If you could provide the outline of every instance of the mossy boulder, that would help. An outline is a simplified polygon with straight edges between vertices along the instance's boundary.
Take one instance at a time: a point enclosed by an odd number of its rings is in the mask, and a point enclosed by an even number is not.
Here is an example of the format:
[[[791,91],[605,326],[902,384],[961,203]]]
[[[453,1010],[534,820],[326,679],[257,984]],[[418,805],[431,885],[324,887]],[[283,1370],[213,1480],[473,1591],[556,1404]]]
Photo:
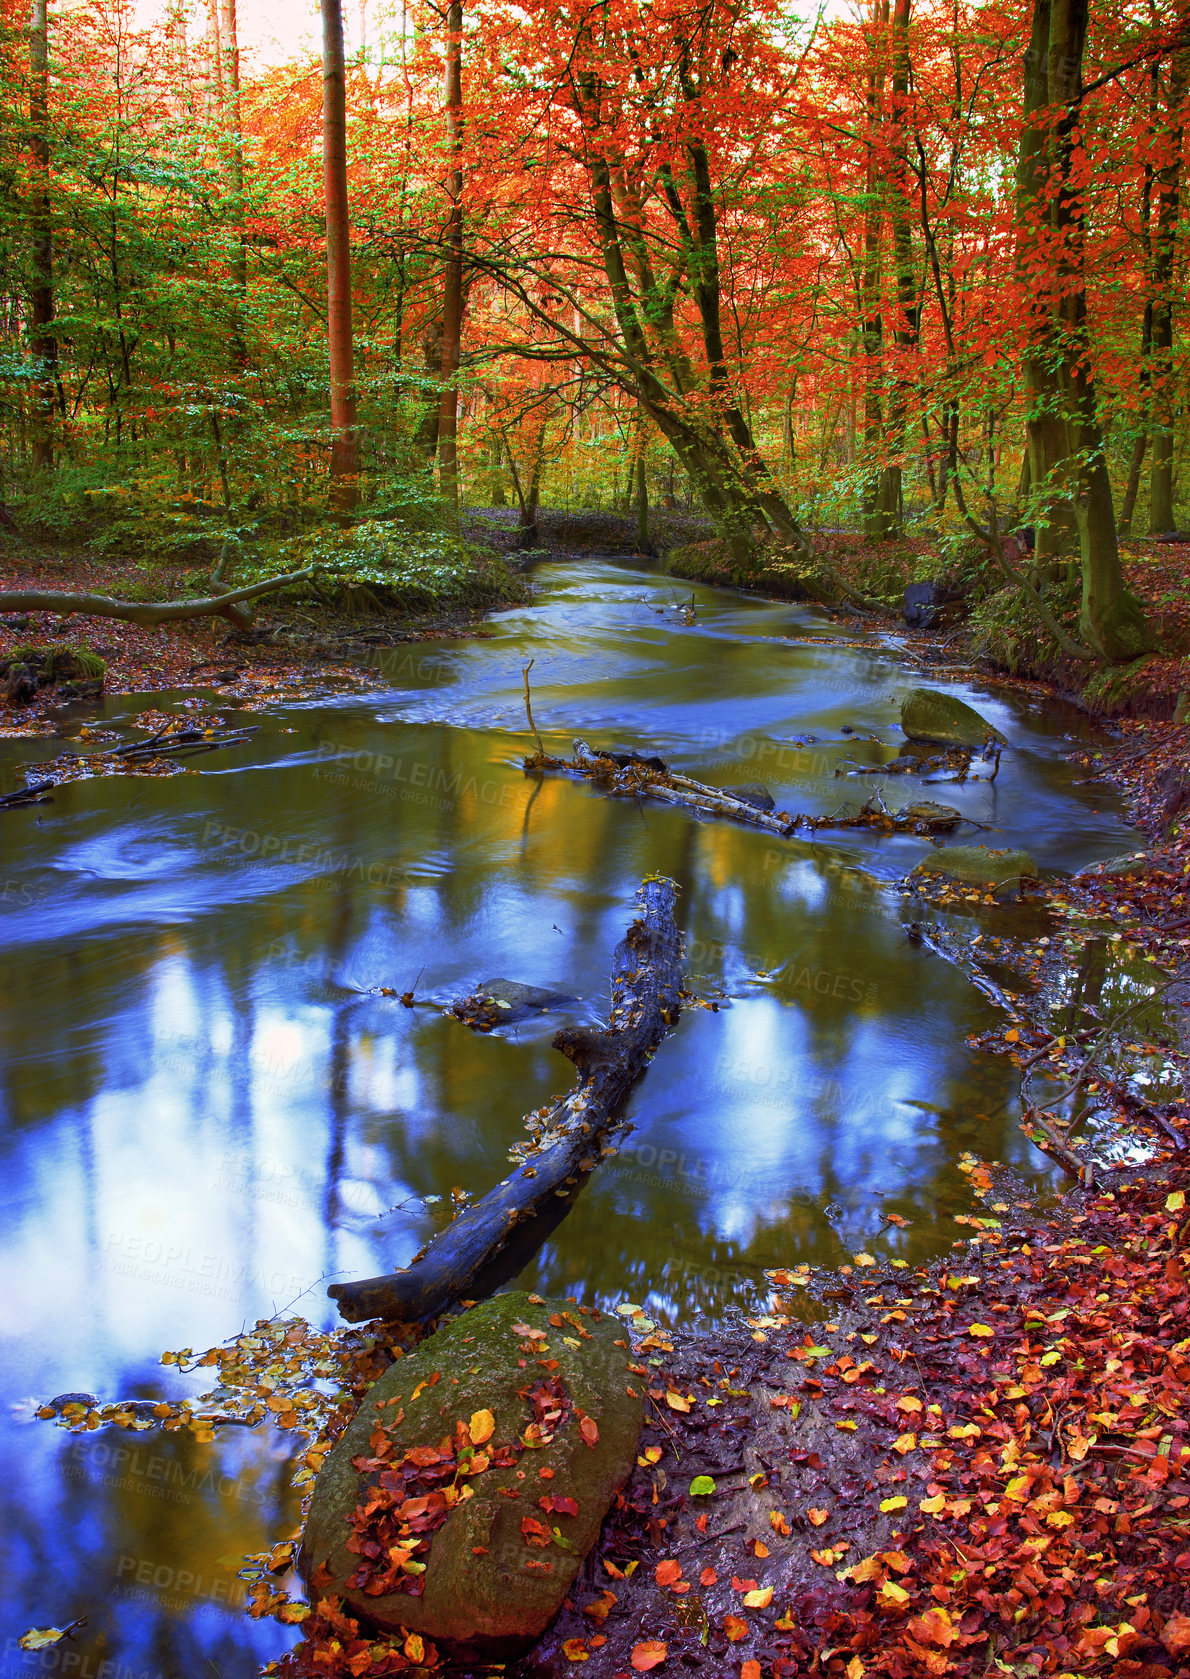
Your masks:
[[[935,690],[918,687],[904,697],[901,707],[901,727],[909,738],[933,743],[980,749],[988,743],[1007,744],[1006,738],[973,708],[957,697]]]
[[[555,1615],[599,1533],[606,1510],[633,1467],[643,1417],[644,1383],[629,1370],[628,1334],[616,1318],[514,1292],[496,1297],[462,1315],[394,1364],[372,1388],[318,1474],[299,1564],[313,1600],[325,1595],[341,1598],[351,1614],[378,1629],[417,1631],[457,1658],[507,1658],[537,1639]],[[390,1542],[403,1518],[416,1534],[428,1486],[449,1490],[447,1514],[428,1534],[408,1573],[393,1564]],[[547,1384],[560,1417],[540,1427]],[[429,1457],[429,1482],[418,1481],[415,1462]],[[366,1547],[381,1535],[380,1555],[371,1558]]]
[[[30,645],[17,647],[9,657],[11,663],[23,663],[35,672],[41,684],[76,681],[87,679],[101,679],[105,676],[107,667],[103,659],[89,650],[66,644]]]
[[[1039,878],[1039,869],[1030,855],[1024,851],[1015,849],[995,850],[980,846],[949,845],[933,851],[911,871],[911,877],[944,877],[963,884],[1003,891],[1019,891],[1022,878]]]

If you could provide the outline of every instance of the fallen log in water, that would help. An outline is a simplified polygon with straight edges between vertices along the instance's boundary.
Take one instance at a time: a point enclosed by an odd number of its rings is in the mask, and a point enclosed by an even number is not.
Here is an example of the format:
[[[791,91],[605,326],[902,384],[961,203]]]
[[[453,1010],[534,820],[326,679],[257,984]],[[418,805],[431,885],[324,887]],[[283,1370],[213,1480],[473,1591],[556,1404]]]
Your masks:
[[[671,771],[653,769],[650,764],[660,762],[637,755],[594,752],[582,738],[575,738],[573,760],[558,759],[541,751],[523,760],[526,773],[562,773],[585,779],[614,796],[646,797],[700,814],[725,817],[786,837],[800,828],[859,827],[923,834],[951,832],[965,820],[957,809],[920,800],[899,811],[890,811],[876,792],[858,811],[846,815],[843,810],[820,816],[766,810],[723,790]]]
[[[477,1298],[484,1279],[520,1225],[554,1209],[559,1198],[567,1198],[602,1156],[601,1143],[629,1090],[644,1071],[655,1049],[679,1019],[682,982],[681,937],[674,919],[676,888],[671,880],[646,878],[637,894],[641,910],[613,955],[610,1019],[606,1028],[564,1027],[552,1042],[578,1069],[579,1083],[568,1095],[526,1121],[532,1137],[520,1165],[477,1203],[465,1209],[407,1268],[385,1276],[331,1286],[327,1291],[346,1320],[356,1322],[371,1318],[408,1322],[433,1316],[457,1300]]]

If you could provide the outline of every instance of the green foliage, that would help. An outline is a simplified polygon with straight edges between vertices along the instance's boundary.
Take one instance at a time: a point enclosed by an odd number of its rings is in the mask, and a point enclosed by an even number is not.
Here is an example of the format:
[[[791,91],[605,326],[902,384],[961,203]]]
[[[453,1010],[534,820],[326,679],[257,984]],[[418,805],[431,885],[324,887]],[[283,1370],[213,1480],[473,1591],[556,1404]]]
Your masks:
[[[316,581],[315,592],[334,591],[348,606],[375,603],[413,612],[441,606],[480,606],[523,595],[524,585],[502,559],[479,555],[457,537],[439,528],[411,529],[393,519],[368,519],[346,529],[326,525],[289,541],[262,544],[236,568],[236,584],[247,584],[278,573],[318,566],[323,574]]]
[[[106,661],[91,651],[69,642],[41,645],[28,644],[16,647],[8,657],[14,663],[27,663],[41,668],[50,676],[99,678],[105,675],[107,668]]]

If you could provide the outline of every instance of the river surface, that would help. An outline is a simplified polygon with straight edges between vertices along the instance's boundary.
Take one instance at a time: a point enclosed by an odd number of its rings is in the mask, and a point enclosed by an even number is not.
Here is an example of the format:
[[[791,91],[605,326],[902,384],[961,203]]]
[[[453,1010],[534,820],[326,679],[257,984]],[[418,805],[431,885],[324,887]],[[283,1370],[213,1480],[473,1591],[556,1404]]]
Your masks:
[[[265,710],[254,740],[170,776],[87,779],[61,787],[53,804],[0,815],[0,1148],[2,1152],[0,1527],[5,1678],[45,1672],[95,1679],[246,1679],[292,1635],[244,1619],[237,1559],[293,1526],[288,1439],[255,1433],[228,1443],[115,1431],[71,1437],[32,1419],[30,1401],[81,1388],[104,1400],[200,1390],[159,1367],[163,1349],[208,1347],[285,1307],[329,1326],[325,1284],[403,1264],[446,1219],[452,1188],[479,1194],[503,1175],[524,1114],[571,1081],[549,1040],[562,1020],[600,1018],[610,961],[643,874],[660,871],[679,882],[692,986],[720,1009],[689,1008],[629,1101],[635,1129],[522,1275],[521,1285],[602,1305],[633,1299],[670,1324],[700,1325],[764,1303],[766,1266],[845,1263],[857,1251],[918,1262],[947,1248],[972,1203],[961,1154],[1006,1162],[1040,1192],[1050,1179],[1017,1130],[1013,1070],[966,1047],[995,1013],[958,971],[906,938],[922,907],[890,887],[927,851],[926,839],[829,830],[790,840],[597,794],[584,783],[527,777],[521,669],[531,658],[534,713],[548,749],[568,754],[572,736],[659,751],[676,769],[720,785],[762,779],[785,809],[824,814],[881,788],[892,805],[934,795],[988,827],[975,842],[1027,847],[1044,869],[1071,871],[1135,843],[1111,797],[1063,759],[1090,726],[1057,703],[954,686],[1010,738],[997,781],[925,789],[914,777],[840,779],[835,771],[896,756],[900,696],[924,679],[886,638],[846,646],[812,613],[590,560],[539,568],[533,605],[496,616],[487,639],[396,648],[382,690]],[[556,988],[574,1003],[487,1037],[472,1033],[440,1006],[496,976]],[[21,1631],[88,1616],[75,1642],[34,1656],[16,1648]],[[2,786],[62,742],[0,744]],[[131,723],[158,695],[108,701],[107,721]]]

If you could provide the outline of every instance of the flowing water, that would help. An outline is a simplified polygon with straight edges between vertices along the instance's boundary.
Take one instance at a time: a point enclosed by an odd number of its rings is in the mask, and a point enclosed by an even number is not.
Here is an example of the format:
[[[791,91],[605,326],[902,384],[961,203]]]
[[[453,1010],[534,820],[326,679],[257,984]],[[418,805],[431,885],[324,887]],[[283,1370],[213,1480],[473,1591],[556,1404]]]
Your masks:
[[[452,1188],[480,1194],[503,1174],[523,1116],[571,1080],[550,1039],[562,1018],[596,1020],[605,1006],[608,965],[642,875],[658,870],[678,881],[692,985],[720,1009],[689,1008],[629,1101],[634,1130],[523,1273],[522,1285],[605,1305],[630,1297],[671,1323],[697,1325],[764,1302],[766,1266],[843,1263],[856,1250],[918,1262],[948,1247],[971,1200],[961,1153],[1004,1161],[1040,1188],[1049,1180],[1017,1129],[1013,1070],[965,1045],[995,1014],[959,972],[906,938],[919,907],[889,887],[926,851],[926,839],[835,830],[790,840],[600,795],[584,783],[526,777],[521,669],[531,658],[534,711],[548,749],[568,753],[571,736],[656,750],[680,771],[721,785],[762,779],[783,808],[822,814],[881,787],[893,806],[919,794],[918,781],[835,775],[897,754],[899,698],[923,678],[887,639],[842,646],[813,614],[590,560],[539,569],[534,605],[497,616],[488,639],[397,648],[382,690],[266,711],[253,741],[167,777],[93,778],[61,787],[54,804],[5,813],[0,838],[0,1139],[4,1212],[0,1312],[5,1397],[0,1478],[5,1677],[47,1672],[87,1679],[244,1679],[293,1638],[243,1618],[237,1559],[293,1525],[288,1439],[255,1433],[229,1443],[113,1431],[72,1438],[32,1420],[28,1401],[82,1388],[106,1399],[200,1390],[160,1369],[161,1350],[212,1345],[284,1307],[329,1325],[326,1283],[403,1264],[446,1219]],[[988,827],[975,841],[1027,847],[1044,869],[1072,870],[1128,847],[1132,836],[1106,792],[1081,786],[1063,755],[1088,725],[1053,702],[959,688],[1012,742],[997,779],[926,790]],[[475,1035],[439,1006],[496,976],[556,988],[572,1003],[490,1036]],[[75,1642],[35,1655],[16,1648],[20,1631],[88,1616]],[[0,770],[53,755],[61,742],[3,743]],[[156,696],[108,701],[108,720],[131,722]]]

